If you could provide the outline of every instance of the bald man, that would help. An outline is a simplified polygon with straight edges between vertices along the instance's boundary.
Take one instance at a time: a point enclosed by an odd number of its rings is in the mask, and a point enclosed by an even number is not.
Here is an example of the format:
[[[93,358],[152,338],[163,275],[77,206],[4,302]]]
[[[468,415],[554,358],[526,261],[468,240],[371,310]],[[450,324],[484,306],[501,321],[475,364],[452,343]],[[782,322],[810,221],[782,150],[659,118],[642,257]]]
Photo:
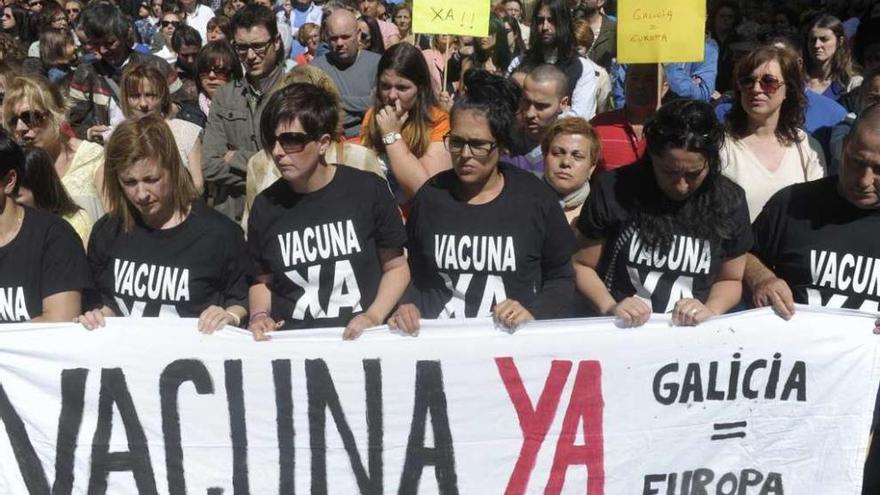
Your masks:
[[[850,308],[877,313],[880,308],[880,234],[880,159],[880,105],[875,105],[865,110],[856,122],[846,141],[839,175],[787,187],[776,193],[766,205],[753,226],[755,240],[753,255],[749,257],[744,282],[752,291],[755,306],[771,306],[785,319],[792,317],[795,303],[834,308]]]
[[[357,20],[354,13],[345,9],[336,9],[327,18],[325,26],[326,39],[329,45],[329,52],[313,60],[312,64],[326,72],[335,83],[340,93],[345,114],[343,121],[346,138],[352,138],[359,136],[361,122],[372,103],[372,94],[375,88],[377,65],[381,57],[377,54],[359,48]]]

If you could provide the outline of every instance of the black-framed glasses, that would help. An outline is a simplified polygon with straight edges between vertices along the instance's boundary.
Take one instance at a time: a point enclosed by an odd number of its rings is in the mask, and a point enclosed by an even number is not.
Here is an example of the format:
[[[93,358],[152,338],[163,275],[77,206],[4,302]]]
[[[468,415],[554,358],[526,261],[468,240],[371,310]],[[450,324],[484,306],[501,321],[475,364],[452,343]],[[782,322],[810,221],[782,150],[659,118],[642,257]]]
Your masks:
[[[171,26],[177,28],[181,25],[181,21],[168,21],[162,20],[164,21],[160,21],[160,25],[163,29],[164,28]]]
[[[737,83],[740,89],[744,91],[751,89],[755,84],[757,82],[764,93],[772,94],[779,90],[779,88],[786,83],[769,74],[765,74],[759,78],[752,76],[747,76],[739,79]]]
[[[266,54],[270,45],[274,42],[274,38],[263,42],[247,44],[234,42],[233,47],[239,55],[243,57],[247,55],[248,51],[251,50],[258,56],[262,56]]]
[[[45,121],[47,116],[44,112],[34,111],[26,111],[13,116],[7,120],[7,127],[10,129],[14,129],[20,120],[27,127],[30,129],[41,126]]]
[[[309,143],[317,140],[319,137],[309,133],[299,132],[285,132],[275,136],[276,142],[281,145],[282,148],[285,153],[297,153],[302,151]]]
[[[457,154],[461,154],[466,146],[468,147],[472,156],[481,158],[489,155],[498,145],[498,141],[474,140],[470,140],[448,134],[444,135],[444,143],[447,149],[452,153]]]

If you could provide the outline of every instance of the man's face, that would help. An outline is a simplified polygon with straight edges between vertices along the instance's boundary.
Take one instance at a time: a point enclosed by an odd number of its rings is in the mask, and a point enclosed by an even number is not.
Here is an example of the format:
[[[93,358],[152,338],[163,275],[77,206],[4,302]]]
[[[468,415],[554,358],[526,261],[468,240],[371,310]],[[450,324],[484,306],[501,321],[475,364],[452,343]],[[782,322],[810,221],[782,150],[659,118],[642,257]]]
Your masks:
[[[265,76],[273,70],[276,65],[280,39],[277,35],[274,40],[264,26],[259,25],[249,28],[237,28],[234,35],[235,43],[235,49],[246,70],[247,75],[253,79],[257,79]]]
[[[857,207],[863,209],[875,209],[880,208],[880,124],[865,122],[860,127],[854,136],[850,137],[844,149],[844,154],[839,176],[839,189],[844,198]]]
[[[512,17],[518,21],[521,21],[522,17],[522,9],[519,3],[515,1],[511,1],[504,4],[505,10],[508,16]]]
[[[178,62],[182,68],[194,68],[196,60],[200,47],[195,45],[182,45],[180,49],[177,53],[177,58]]]
[[[551,45],[554,43],[556,34],[555,21],[548,6],[543,6],[540,10],[536,19],[538,31],[541,43],[545,45]]]
[[[97,57],[98,59],[103,60],[110,65],[116,67],[120,67],[127,57],[130,49],[123,41],[116,37],[111,36],[107,38],[88,38],[86,44]]]
[[[358,27],[357,22],[352,14],[344,11],[337,11],[328,19],[327,26],[327,38],[332,56],[336,60],[343,63],[351,63],[356,59],[359,50],[358,39]]]
[[[625,90],[626,106],[633,108],[648,108],[655,109],[657,106],[657,70],[656,65],[648,64],[631,64],[626,74],[625,85]],[[669,87],[664,83],[663,94]]]
[[[538,82],[527,76],[524,81],[522,98],[520,104],[520,111],[523,127],[532,139],[539,140],[547,129],[558,117],[567,101],[567,97],[560,95],[562,88],[558,88],[558,81],[546,81]]]

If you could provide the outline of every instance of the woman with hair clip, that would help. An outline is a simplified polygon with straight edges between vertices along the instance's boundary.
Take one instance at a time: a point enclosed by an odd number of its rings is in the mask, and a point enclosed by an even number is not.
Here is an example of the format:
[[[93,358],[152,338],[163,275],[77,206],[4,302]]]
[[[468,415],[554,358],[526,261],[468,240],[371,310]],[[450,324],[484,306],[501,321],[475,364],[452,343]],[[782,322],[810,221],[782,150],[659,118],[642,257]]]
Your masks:
[[[646,125],[647,153],[635,164],[599,176],[576,225],[583,241],[574,259],[578,290],[600,315],[615,316],[623,326],[642,326],[655,313],[672,313],[672,323],[678,325],[696,325],[713,316],[725,313],[740,301],[746,254],[753,244],[744,190],[722,175],[719,152],[725,133],[709,103],[681,99],[664,105]]]
[[[503,19],[491,14],[489,21],[489,27],[488,36],[476,39],[473,55],[462,60],[462,74],[466,74],[468,70],[475,68],[482,69],[494,74],[504,75],[513,57],[509,45]]]
[[[43,149],[32,147],[24,148],[25,164],[24,176],[20,181],[16,200],[19,204],[48,211],[61,217],[71,225],[82,240],[83,246],[87,245],[89,236],[94,222],[85,211],[74,202],[67,193],[56,173],[49,155]]]
[[[721,150],[722,172],[745,190],[751,219],[755,219],[765,204],[776,191],[791,184],[818,179],[825,175],[824,155],[819,144],[802,130],[806,101],[802,73],[795,53],[789,49],[772,46],[763,46],[753,51],[740,60],[734,72],[735,84],[733,104],[726,117],[727,137]]]
[[[843,23],[836,17],[829,15],[821,15],[812,22],[806,32],[804,50],[804,65],[807,77],[808,88],[816,93],[826,96],[836,101],[845,93],[860,85],[863,78],[856,74],[853,67],[849,44],[844,31]]]
[[[19,144],[38,147],[49,153],[57,173],[70,197],[88,213],[92,220],[96,220],[104,214],[103,195],[103,174],[104,148],[98,144],[78,139],[65,119],[65,101],[57,88],[53,87],[45,77],[34,75],[19,75],[7,83],[6,94],[3,103],[3,125]]]
[[[465,76],[466,93],[455,102],[451,114],[451,129],[445,141],[453,159],[453,169],[436,174],[420,189],[413,202],[407,225],[408,251],[413,280],[398,309],[389,320],[389,325],[409,333],[418,332],[420,319],[493,317],[499,325],[511,330],[530,320],[566,317],[574,290],[571,256],[574,248],[574,237],[554,192],[533,175],[502,162],[500,158],[511,145],[512,128],[518,106],[516,87],[511,80],[480,70],[473,70]]]
[[[406,238],[399,211],[385,181],[373,174],[328,162],[326,154],[340,136],[339,104],[333,94],[312,84],[293,83],[271,94],[260,120],[260,134],[264,149],[270,152],[282,178],[257,196],[251,209],[248,227],[248,245],[255,272],[249,292],[250,328],[256,340],[263,340],[273,330],[344,326],[343,339],[357,338],[366,328],[380,326],[397,303],[410,279],[403,248]]]
[[[373,106],[367,111],[361,128],[362,142],[365,146],[376,151],[387,168],[392,189],[401,204],[407,203],[430,177],[451,167],[450,155],[443,144],[443,137],[449,129],[448,114],[438,106],[432,90],[432,83],[424,57],[418,48],[407,43],[398,43],[390,48],[380,59],[377,70],[376,97]]]
[[[0,130],[0,288],[8,302],[0,307],[0,322],[30,321],[39,322],[69,322],[81,312],[81,291],[90,287],[91,281],[82,242],[67,222],[50,212],[21,205],[16,202],[20,185],[25,173],[25,156],[21,149],[6,132]]]
[[[142,117],[125,120],[114,131],[107,144],[106,190],[109,205],[108,214],[95,224],[88,246],[88,258],[96,286],[98,307],[80,316],[79,320],[88,330],[104,326],[106,317],[123,316],[198,318],[197,329],[208,333],[228,325],[239,326],[246,315],[248,258],[241,229],[230,220],[196,199],[198,195],[190,177],[184,168],[171,131],[164,119],[155,112]]]

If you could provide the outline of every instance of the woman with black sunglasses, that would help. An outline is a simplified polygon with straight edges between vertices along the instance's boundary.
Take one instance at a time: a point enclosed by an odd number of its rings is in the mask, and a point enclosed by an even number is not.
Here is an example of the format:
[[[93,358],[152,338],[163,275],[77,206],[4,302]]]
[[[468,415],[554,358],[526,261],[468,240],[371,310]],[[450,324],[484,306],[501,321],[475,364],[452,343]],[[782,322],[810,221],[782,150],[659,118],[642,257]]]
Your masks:
[[[703,102],[681,99],[664,105],[646,125],[647,152],[637,163],[602,175],[595,181],[576,225],[583,242],[574,259],[578,289],[598,314],[616,317],[622,326],[641,326],[655,313],[671,313],[673,325],[696,325],[715,315],[725,313],[740,301],[746,254],[753,244],[745,197],[741,188],[722,175],[719,151],[725,134],[711,106]]]
[[[389,320],[389,325],[410,333],[418,331],[420,319],[492,317],[504,328],[513,329],[530,320],[563,317],[569,309],[574,287],[571,258],[575,239],[554,192],[533,175],[499,161],[511,144],[511,131],[518,103],[516,87],[510,80],[476,68],[464,76],[466,94],[455,102],[451,114],[451,129],[445,141],[452,156],[453,169],[436,174],[416,193],[407,225],[408,251],[413,281],[396,313]]]
[[[329,163],[325,155],[340,136],[338,101],[333,94],[312,84],[293,83],[271,94],[261,117],[260,132],[263,144],[282,177],[255,197],[248,221],[248,245],[256,273],[250,288],[250,327],[256,339],[261,340],[274,330],[320,327],[345,327],[343,338],[356,338],[364,329],[382,324],[396,304],[409,282],[409,271],[403,251],[406,236],[399,211],[385,181],[371,173]]]
[[[803,75],[795,53],[789,49],[766,45],[753,51],[739,61],[735,69],[735,85],[733,105],[726,118],[727,138],[721,151],[722,171],[745,190],[751,220],[755,219],[765,204],[775,192],[791,184],[818,179],[825,175],[824,155],[819,144],[802,130],[806,100]]]

